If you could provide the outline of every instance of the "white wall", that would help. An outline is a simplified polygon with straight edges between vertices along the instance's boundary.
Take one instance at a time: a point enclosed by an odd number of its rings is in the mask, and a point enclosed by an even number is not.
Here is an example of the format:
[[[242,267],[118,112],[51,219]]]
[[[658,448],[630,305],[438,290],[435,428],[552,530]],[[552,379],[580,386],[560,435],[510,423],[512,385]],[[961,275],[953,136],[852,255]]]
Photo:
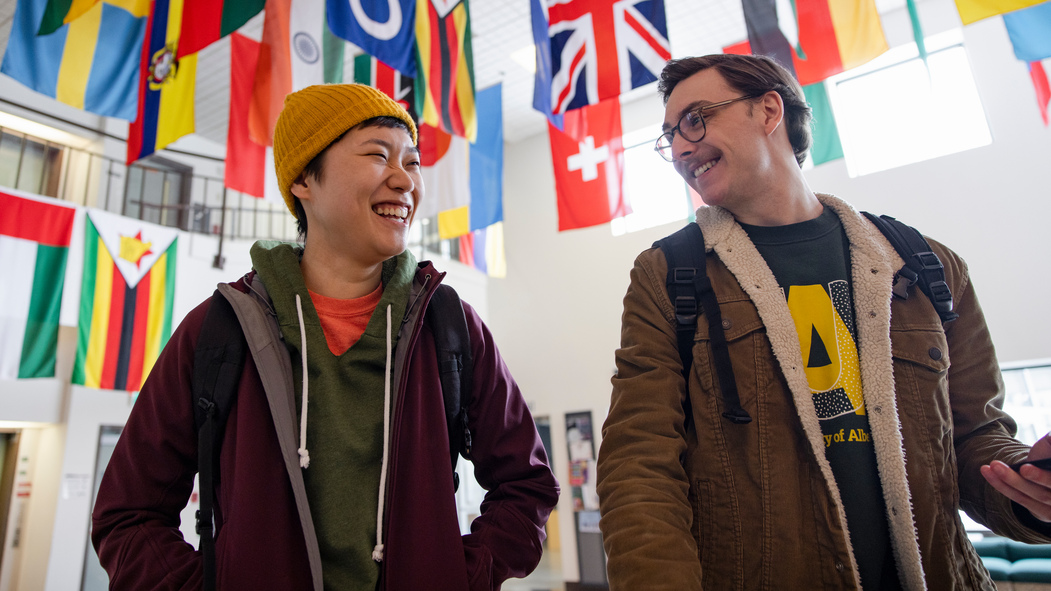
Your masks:
[[[1051,315],[1043,305],[1051,286],[1047,263],[1051,212],[1051,130],[1042,126],[1026,67],[1014,58],[1001,19],[996,18],[964,28],[965,41],[994,140],[990,146],[851,180],[841,160],[810,169],[805,175],[814,190],[835,193],[862,209],[893,215],[954,248],[967,260],[1002,361],[1051,357]],[[490,279],[491,327],[514,375],[537,415],[550,415],[555,471],[564,488],[559,510],[565,580],[578,579],[567,462],[564,413],[591,409],[597,432],[608,410],[615,351],[619,343],[621,304],[635,255],[683,224],[677,223],[614,238],[608,226],[557,233],[556,199],[547,133],[506,146],[505,229],[508,264],[507,279]],[[625,132],[663,121],[663,109],[654,89],[651,97],[623,106]],[[927,4],[922,16],[930,34],[958,24],[951,3]]]

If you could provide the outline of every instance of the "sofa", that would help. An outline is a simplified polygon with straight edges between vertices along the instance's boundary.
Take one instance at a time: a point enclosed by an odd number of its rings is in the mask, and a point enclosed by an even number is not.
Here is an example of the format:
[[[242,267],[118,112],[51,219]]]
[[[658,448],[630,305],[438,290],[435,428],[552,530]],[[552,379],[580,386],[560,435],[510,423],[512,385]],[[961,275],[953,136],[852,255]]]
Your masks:
[[[973,542],[974,546],[997,586],[998,591],[1051,591],[1051,544],[1026,544],[995,536],[988,536]]]

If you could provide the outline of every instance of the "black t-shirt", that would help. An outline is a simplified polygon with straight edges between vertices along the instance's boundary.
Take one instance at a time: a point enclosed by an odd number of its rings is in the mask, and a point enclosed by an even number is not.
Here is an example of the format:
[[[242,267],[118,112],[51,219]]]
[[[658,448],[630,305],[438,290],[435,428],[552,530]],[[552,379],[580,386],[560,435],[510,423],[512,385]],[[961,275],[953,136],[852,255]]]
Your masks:
[[[775,228],[741,224],[770,268],[785,294],[798,334],[807,377],[824,437],[826,454],[842,497],[854,553],[859,569],[863,588],[867,591],[900,588],[891,548],[882,489],[862,393],[849,261],[849,244],[839,219],[828,207],[817,219]]]

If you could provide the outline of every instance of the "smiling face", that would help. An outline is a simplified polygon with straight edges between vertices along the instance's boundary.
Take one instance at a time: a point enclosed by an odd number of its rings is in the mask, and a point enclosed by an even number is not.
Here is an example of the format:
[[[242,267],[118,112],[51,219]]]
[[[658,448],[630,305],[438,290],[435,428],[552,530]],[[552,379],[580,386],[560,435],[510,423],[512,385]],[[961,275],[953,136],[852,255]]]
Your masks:
[[[707,204],[725,207],[731,211],[751,206],[749,202],[763,198],[764,173],[771,168],[770,136],[780,120],[779,114],[772,120],[768,102],[778,102],[777,94],[772,92],[752,100],[741,100],[704,111],[706,133],[700,142],[688,142],[677,133],[672,142],[673,164],[676,170]],[[685,113],[697,108],[738,98],[744,93],[731,87],[715,68],[707,68],[678,83],[668,98],[663,126],[665,132],[674,128]]]
[[[407,130],[396,127],[367,126],[353,128],[324,152],[320,178],[302,173],[292,184],[292,192],[300,201],[308,220],[307,248],[333,249],[337,255],[349,257],[365,266],[375,265],[404,251],[407,246],[409,229],[423,194],[423,184],[420,174],[420,155]]]

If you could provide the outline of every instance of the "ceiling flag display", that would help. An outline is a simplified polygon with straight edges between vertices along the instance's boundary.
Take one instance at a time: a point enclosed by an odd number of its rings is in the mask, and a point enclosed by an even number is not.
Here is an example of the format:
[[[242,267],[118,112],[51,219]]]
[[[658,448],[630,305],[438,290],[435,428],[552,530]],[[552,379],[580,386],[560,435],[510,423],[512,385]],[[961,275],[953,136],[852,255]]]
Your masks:
[[[558,211],[558,231],[599,225],[630,213],[623,196],[623,155],[620,101],[615,98],[565,114],[565,132],[560,131],[552,125],[548,124],[554,170]]]
[[[656,81],[665,64],[671,57],[663,0],[559,0],[546,0],[547,4],[552,72],[551,89],[551,108],[554,113],[561,113],[615,97],[634,88]]]
[[[352,43],[368,54],[408,76],[414,78],[417,70],[414,48],[417,0],[327,0],[327,18],[330,28],[335,35]]]
[[[72,383],[92,388],[138,391],[171,334],[178,230],[97,210],[89,210],[85,226],[84,270],[81,291],[77,352],[72,375]]]
[[[24,197],[14,192],[0,192],[0,269],[3,273],[6,288],[0,291],[0,379],[47,378],[55,376],[60,310],[70,241],[76,209],[53,199]]]
[[[230,81],[230,102],[224,173],[224,185],[229,188],[259,198],[264,198],[264,173],[266,157],[266,147],[252,141],[249,133],[248,116],[257,62],[261,43],[234,32],[230,37],[231,58]]]

